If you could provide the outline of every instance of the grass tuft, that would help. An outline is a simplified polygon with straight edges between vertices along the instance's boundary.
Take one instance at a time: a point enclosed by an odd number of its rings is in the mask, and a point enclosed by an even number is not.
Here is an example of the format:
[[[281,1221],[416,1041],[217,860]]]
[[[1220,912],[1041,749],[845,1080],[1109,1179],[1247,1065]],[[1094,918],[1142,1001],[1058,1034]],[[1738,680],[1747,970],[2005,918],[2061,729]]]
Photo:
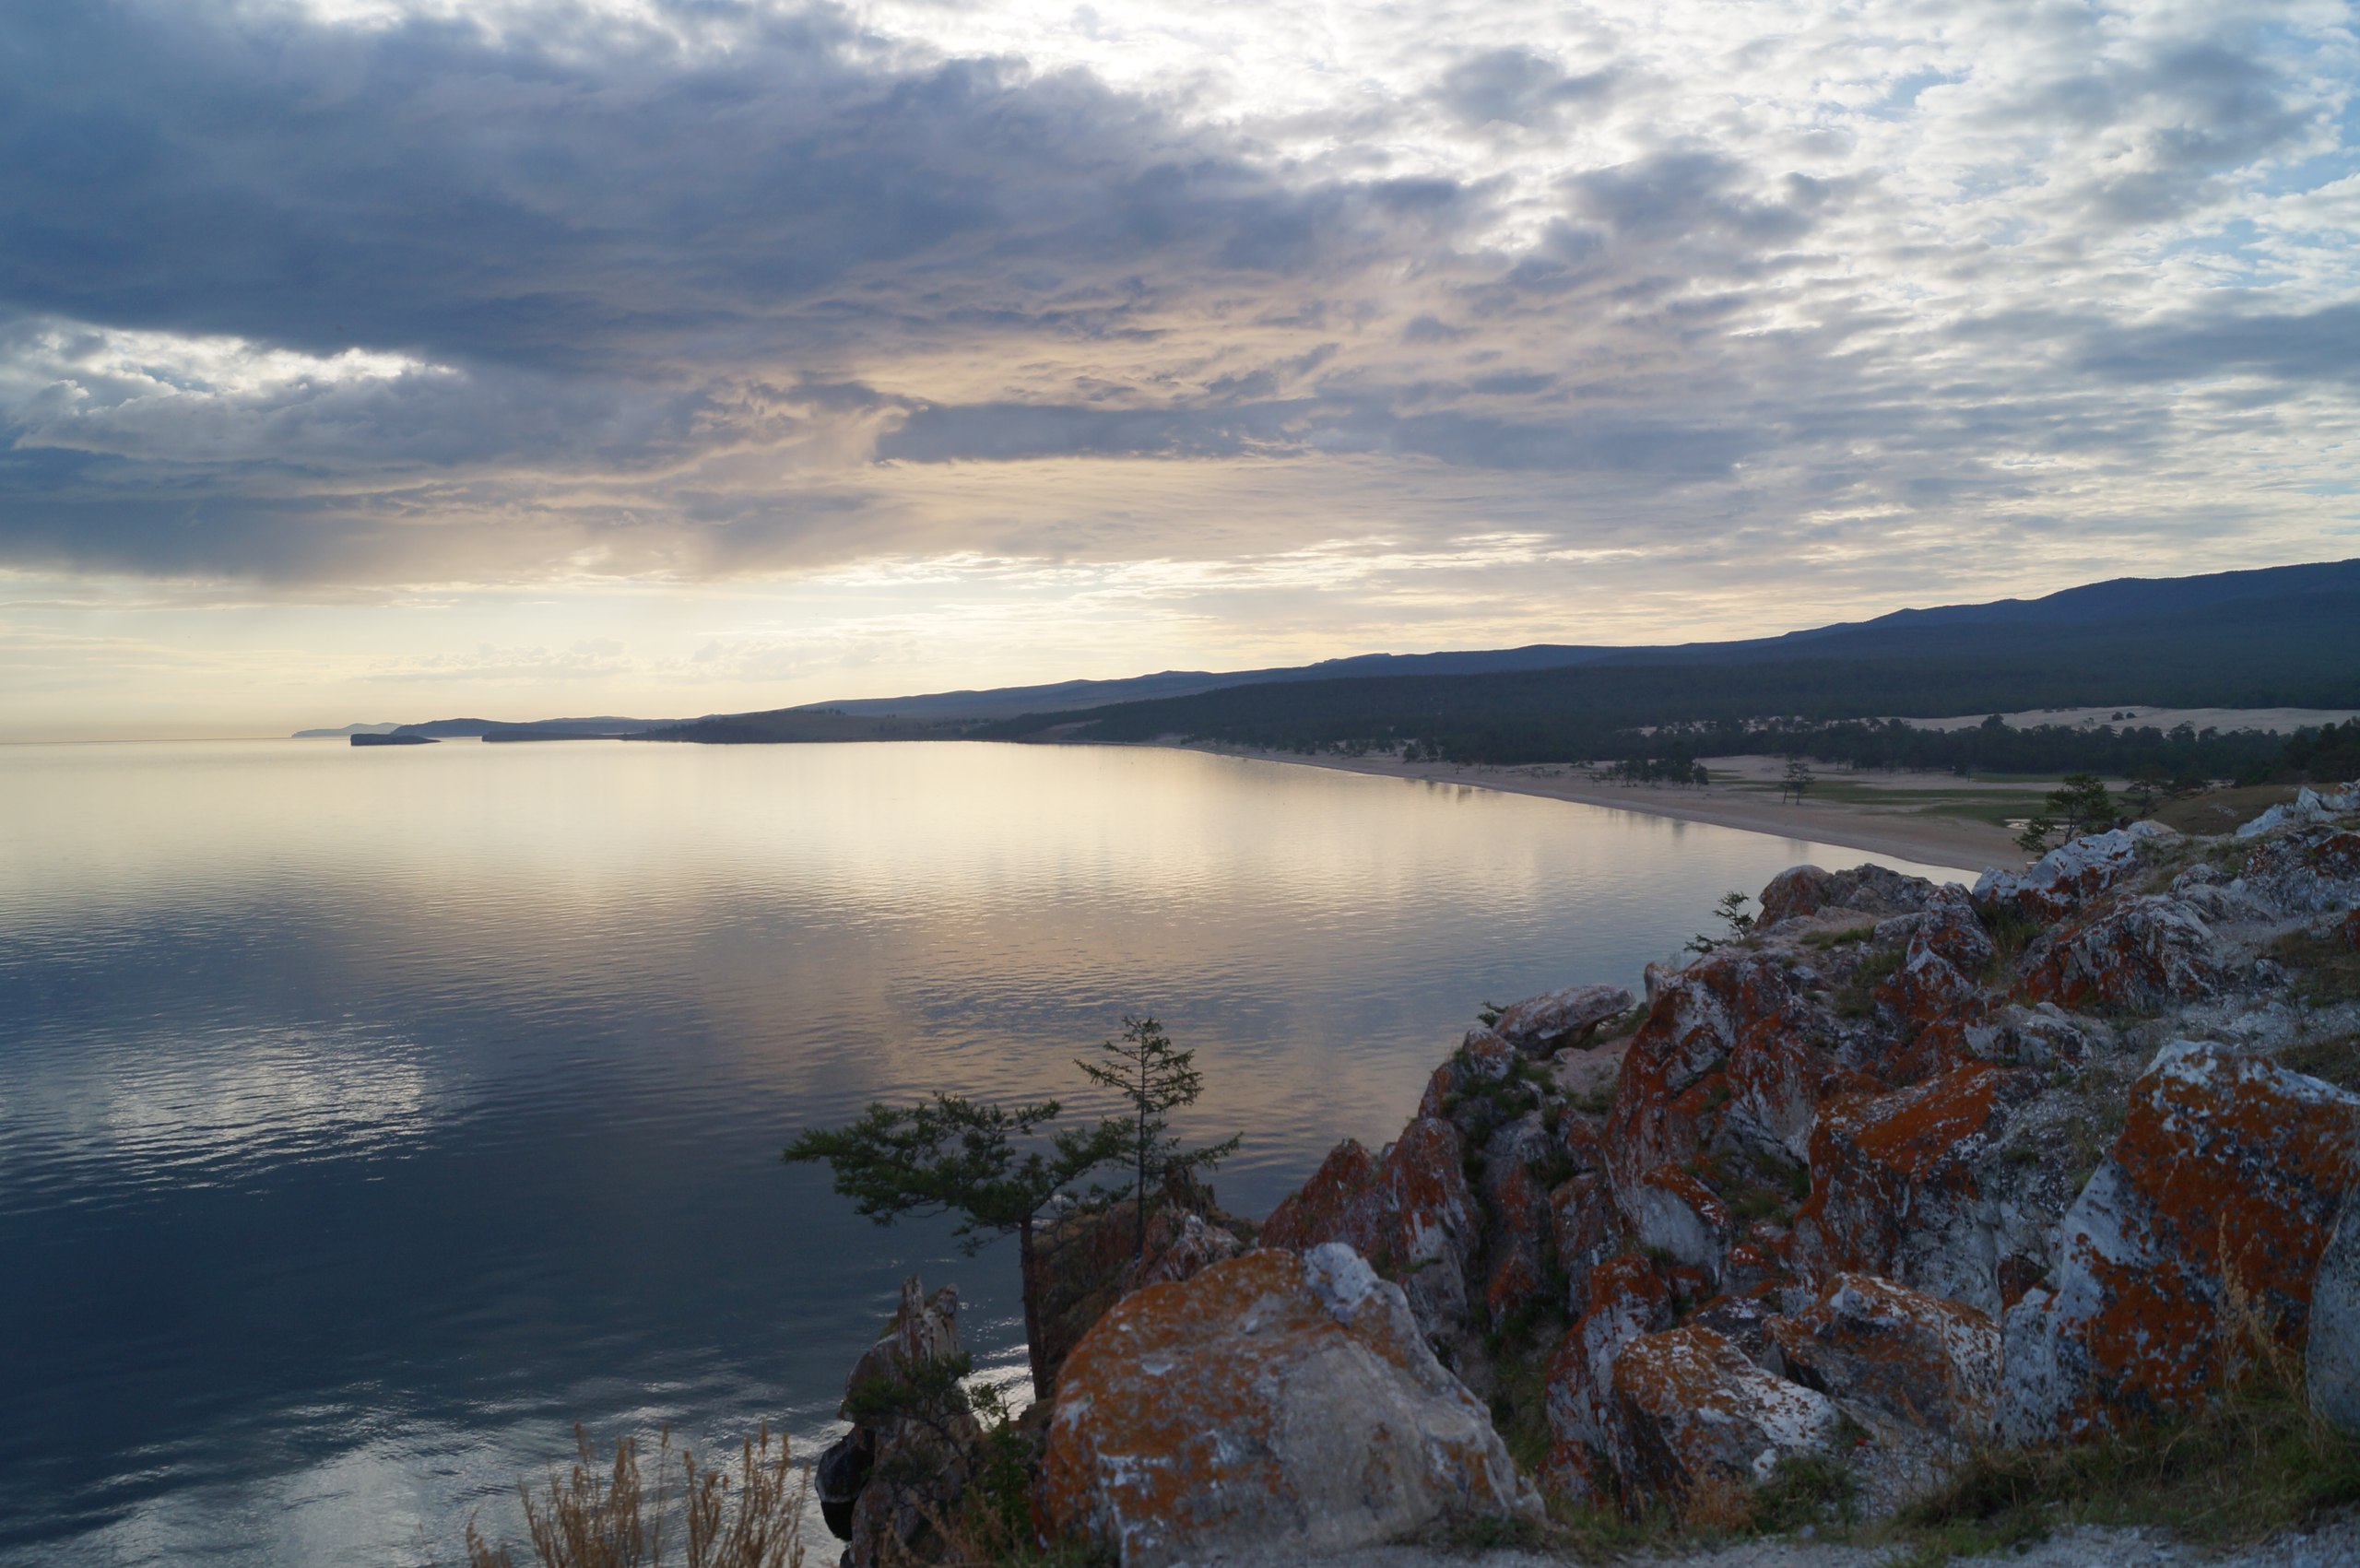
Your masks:
[[[685,1536],[685,1568],[802,1568],[805,1555],[801,1530],[809,1491],[809,1473],[793,1462],[783,1436],[774,1444],[765,1424],[757,1438],[745,1441],[734,1476],[729,1468],[702,1468],[686,1447],[678,1452],[679,1493],[669,1495],[675,1465],[668,1426],[659,1437],[651,1480],[642,1473],[637,1439],[619,1438],[610,1468],[599,1460],[584,1428],[576,1427],[578,1461],[562,1477],[552,1468],[543,1493],[519,1482],[533,1562],[544,1568],[659,1568],[667,1560],[667,1532],[676,1510]],[[488,1543],[471,1516],[464,1532],[469,1568],[517,1568],[510,1547]]]
[[[2301,1365],[2291,1353],[2262,1343],[2245,1378],[2199,1412],[2180,1420],[2133,1429],[2086,1444],[1990,1451],[1971,1456],[1939,1490],[1901,1511],[1892,1538],[1917,1550],[1906,1562],[1920,1568],[2023,1544],[2063,1524],[2161,1527],[2204,1547],[2236,1547],[2309,1522],[2330,1510],[2360,1501],[2360,1441],[2337,1431],[2312,1411],[2303,1397]]]

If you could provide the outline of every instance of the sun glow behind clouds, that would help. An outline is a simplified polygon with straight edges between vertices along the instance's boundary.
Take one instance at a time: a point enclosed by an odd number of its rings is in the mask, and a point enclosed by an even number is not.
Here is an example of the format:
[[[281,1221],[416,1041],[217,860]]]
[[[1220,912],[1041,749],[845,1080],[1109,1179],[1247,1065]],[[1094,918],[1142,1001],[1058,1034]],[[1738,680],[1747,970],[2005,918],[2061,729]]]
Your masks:
[[[0,698],[0,729],[38,734],[93,704],[167,709],[143,648],[250,669],[248,708],[305,721],[427,672],[457,701],[573,703],[589,669],[664,711],[1434,646],[1730,635],[2090,579],[2354,555],[2360,302],[2351,10],[2331,4],[1747,5],[1454,1],[1396,8],[1222,0],[855,6],[41,0],[0,18],[0,44],[50,62],[20,124],[71,115],[84,152],[1,128],[0,435],[0,563],[33,585],[0,614],[0,658],[34,657],[41,677]]]

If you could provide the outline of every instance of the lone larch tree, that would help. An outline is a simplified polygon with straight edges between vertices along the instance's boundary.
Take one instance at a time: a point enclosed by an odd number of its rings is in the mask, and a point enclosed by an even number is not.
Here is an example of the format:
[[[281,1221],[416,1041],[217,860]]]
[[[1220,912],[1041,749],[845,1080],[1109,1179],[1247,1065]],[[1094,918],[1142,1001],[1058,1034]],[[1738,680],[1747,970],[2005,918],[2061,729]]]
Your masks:
[[[1242,1135],[1190,1151],[1171,1130],[1171,1112],[1193,1104],[1202,1091],[1202,1074],[1193,1067],[1194,1051],[1178,1049],[1153,1017],[1126,1017],[1121,1037],[1103,1042],[1099,1060],[1078,1060],[1076,1064],[1092,1081],[1115,1091],[1128,1103],[1125,1114],[1113,1124],[1133,1175],[1127,1193],[1119,1188],[1112,1197],[1131,1197],[1136,1208],[1135,1258],[1143,1258],[1149,1173],[1210,1169],[1240,1147]]]
[[[1004,1107],[938,1093],[930,1102],[903,1108],[875,1102],[859,1119],[844,1127],[806,1132],[787,1145],[783,1157],[789,1162],[825,1161],[832,1170],[836,1192],[854,1200],[856,1211],[884,1226],[903,1218],[943,1214],[958,1217],[954,1233],[970,1256],[998,1236],[1014,1233],[1019,1243],[1021,1302],[1035,1396],[1046,1396],[1033,1239],[1036,1221],[1054,1202],[1080,1197],[1075,1188],[1092,1172],[1124,1160],[1129,1149],[1130,1124],[1112,1120],[1086,1129],[1053,1129],[1063,1109],[1055,1100]]]

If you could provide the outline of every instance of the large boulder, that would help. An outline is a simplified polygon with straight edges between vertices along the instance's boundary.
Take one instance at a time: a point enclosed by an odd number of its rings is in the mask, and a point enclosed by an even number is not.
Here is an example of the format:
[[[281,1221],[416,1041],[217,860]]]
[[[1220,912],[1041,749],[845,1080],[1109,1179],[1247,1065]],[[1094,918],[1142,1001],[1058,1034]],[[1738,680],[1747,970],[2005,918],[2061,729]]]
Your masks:
[[[1491,1026],[1492,1032],[1525,1055],[1545,1058],[1564,1047],[1586,1044],[1601,1024],[1633,1007],[1632,995],[1623,988],[1603,984],[1589,984],[1566,988],[1524,1000],[1505,1008]]]
[[[1734,1234],[1729,1209],[1705,1184],[1678,1167],[1665,1165],[1648,1172],[1622,1192],[1622,1198],[1634,1235],[1643,1245],[1658,1249],[1717,1283]]]
[[[1766,1337],[1777,1349],[1788,1375],[1847,1405],[1868,1407],[1903,1422],[1965,1443],[1988,1435],[1994,1415],[2000,1364],[2000,1336],[1990,1315],[1875,1276],[1847,1273],[1831,1279],[1813,1303],[1791,1316],[1774,1318],[1765,1326]]]
[[[1185,1282],[1148,1287],[1120,1303],[1083,1338],[1058,1382],[1036,1497],[1037,1522],[1050,1539],[1085,1538],[1131,1568],[1186,1562],[1288,1562],[1377,1544],[1449,1517],[1540,1518],[1539,1498],[1516,1471],[1481,1405],[1434,1359],[1400,1289],[1380,1279],[1350,1248],[1331,1244],[1301,1255],[1265,1249],[1214,1265]]]
[[[1978,906],[2008,908],[2022,917],[2045,925],[2065,918],[2093,900],[2125,882],[2140,867],[2142,848],[2164,845],[2179,837],[2171,828],[2151,820],[2142,820],[2121,829],[2075,838],[2048,852],[2028,871],[2019,874],[1988,870],[1977,881],[1971,896]]]
[[[2024,992],[2028,1000],[2051,1000],[2070,1008],[2145,1012],[2216,995],[2226,984],[2227,975],[2213,948],[2211,931],[2194,907],[2168,895],[2130,897],[2047,935],[2028,953]]]
[[[1981,920],[1967,891],[1955,884],[1941,884],[1927,892],[1924,907],[1917,913],[1891,917],[1876,925],[1871,938],[1880,947],[1904,947],[1910,961],[1929,953],[1967,976],[1980,975],[1995,956],[1996,947]]]
[[[1834,1441],[1841,1417],[1834,1401],[1813,1390],[1779,1378],[1753,1363],[1735,1342],[1710,1328],[1693,1325],[1640,1337],[1625,1347],[1613,1366],[1612,1391],[1618,1420],[1614,1464],[1626,1503],[1677,1503],[1708,1481],[1751,1485],[1768,1480],[1779,1458],[1824,1449]]]
[[[1531,1164],[1519,1161],[1494,1165],[1487,1160],[1484,1188],[1491,1219],[1485,1251],[1488,1264],[1484,1300],[1494,1323],[1539,1300],[1546,1286],[1554,1218],[1550,1193]]]
[[[2266,843],[2251,855],[2238,884],[2281,914],[2315,914],[2350,909],[2360,902],[2360,832],[2323,829],[2291,834]]]
[[[1922,910],[1936,884],[1870,863],[1835,873],[1809,865],[1792,867],[1777,875],[1765,886],[1759,899],[1759,925],[1770,926],[1791,919],[1851,915],[1882,918]]]
[[[2360,1137],[2360,1097],[2219,1044],[2181,1041],[2164,1048],[2132,1089],[2123,1132],[2064,1220],[2059,1256],[2047,1288],[2028,1292],[2006,1316],[2005,1431],[2019,1441],[2077,1434],[2188,1409],[2210,1395],[2257,1335],[2300,1354],[2307,1337],[2315,1276],[2354,1173],[2354,1139]]]
[[[1823,1063],[1813,1042],[1827,1021],[1811,992],[1811,974],[1777,953],[1732,946],[1675,971],[1651,964],[1646,972],[1650,1014],[1631,1041],[1607,1126],[1608,1161],[1619,1192],[1629,1192],[1650,1170],[1692,1161],[1722,1133],[1767,1152],[1792,1152],[1815,1104]]]
[[[1793,1250],[1798,1266],[1823,1281],[1845,1272],[1883,1275],[1994,1315],[2004,1306],[2003,1267],[2011,1256],[2036,1245],[2047,1216],[2005,1201],[2001,1144],[2014,1111],[2039,1094],[2044,1082],[2036,1071],[1974,1062],[1902,1091],[1846,1096],[1824,1105],[1811,1139],[1811,1194],[1796,1218]]]
[[[1140,1208],[1130,1202],[1073,1208],[1044,1221],[1035,1232],[1032,1251],[1040,1370],[1052,1386],[1059,1366],[1092,1324],[1123,1295],[1146,1284],[1183,1278],[1252,1244],[1257,1227],[1221,1209],[1210,1187],[1184,1167],[1169,1168],[1162,1185],[1147,1197],[1142,1244]]]

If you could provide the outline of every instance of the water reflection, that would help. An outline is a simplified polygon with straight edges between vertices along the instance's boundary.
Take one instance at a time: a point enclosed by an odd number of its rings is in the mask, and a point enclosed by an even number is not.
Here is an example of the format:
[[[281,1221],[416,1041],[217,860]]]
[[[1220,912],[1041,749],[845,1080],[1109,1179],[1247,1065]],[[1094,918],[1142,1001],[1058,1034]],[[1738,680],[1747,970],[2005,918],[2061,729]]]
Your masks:
[[[1478,1004],[1584,978],[1626,982],[1704,922],[1713,899],[1801,858],[1849,866],[1858,854],[1489,792],[1169,752],[934,746],[698,749],[600,744],[360,750],[313,743],[0,749],[0,1254],[13,1262],[0,1324],[0,1558],[12,1562],[407,1562],[451,1555],[467,1507],[509,1508],[513,1478],[561,1449],[572,1421],[675,1423],[700,1443],[773,1419],[806,1438],[826,1429],[843,1374],[911,1267],[960,1281],[985,1347],[1014,1364],[1013,1270],[1005,1256],[959,1258],[938,1229],[873,1230],[775,1151],[791,1130],[938,1085],[1003,1096],[1071,1093],[1071,1058],[1142,1008],[1198,1049],[1210,1086],[1192,1133],[1248,1135],[1219,1185],[1233,1207],[1264,1209],[1345,1133],[1382,1142]]]

